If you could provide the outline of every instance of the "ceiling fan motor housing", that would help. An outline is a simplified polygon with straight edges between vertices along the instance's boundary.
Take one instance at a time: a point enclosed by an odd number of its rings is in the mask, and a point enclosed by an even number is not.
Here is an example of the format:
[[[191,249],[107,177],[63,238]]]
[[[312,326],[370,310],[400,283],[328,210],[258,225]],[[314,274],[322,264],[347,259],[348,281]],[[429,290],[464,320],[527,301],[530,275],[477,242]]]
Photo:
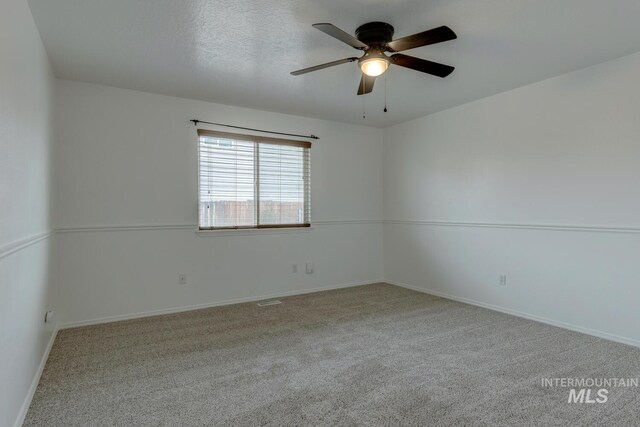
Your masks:
[[[388,43],[393,39],[394,29],[390,24],[383,22],[371,22],[362,25],[356,29],[355,34],[358,40],[372,47],[379,47],[375,45],[382,45]]]

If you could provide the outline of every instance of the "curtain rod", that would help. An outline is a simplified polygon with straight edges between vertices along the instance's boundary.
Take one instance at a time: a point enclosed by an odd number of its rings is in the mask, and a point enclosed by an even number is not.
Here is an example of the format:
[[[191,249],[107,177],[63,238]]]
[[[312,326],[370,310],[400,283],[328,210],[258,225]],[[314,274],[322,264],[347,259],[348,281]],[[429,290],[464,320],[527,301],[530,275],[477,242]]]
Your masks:
[[[317,136],[312,134],[310,135],[304,135],[287,133],[271,131],[237,126],[204,121],[197,119],[191,119],[190,122],[193,122],[196,127],[199,123],[203,123],[212,125],[232,128],[253,131],[257,132],[273,134],[280,135],[306,138],[318,140],[320,138]]]

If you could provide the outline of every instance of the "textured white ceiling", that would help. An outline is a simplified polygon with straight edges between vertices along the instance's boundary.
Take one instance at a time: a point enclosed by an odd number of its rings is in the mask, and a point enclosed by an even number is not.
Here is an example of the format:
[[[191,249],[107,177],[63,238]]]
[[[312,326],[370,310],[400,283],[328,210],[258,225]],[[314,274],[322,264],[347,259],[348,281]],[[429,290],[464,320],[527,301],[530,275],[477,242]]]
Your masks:
[[[394,124],[640,50],[640,0],[631,0],[236,0],[28,0],[57,77],[221,103],[376,126]],[[384,83],[379,77],[373,93],[365,96],[367,119],[362,119],[362,98],[355,95],[360,76],[356,62],[297,77],[289,75],[290,71],[350,56],[357,56],[360,52],[310,27],[315,22],[330,22],[352,34],[360,24],[376,20],[387,21],[395,27],[397,38],[437,26],[448,25],[458,34],[458,40],[416,49],[405,53],[455,66],[456,70],[446,80],[393,66],[387,77],[388,113],[383,113]]]

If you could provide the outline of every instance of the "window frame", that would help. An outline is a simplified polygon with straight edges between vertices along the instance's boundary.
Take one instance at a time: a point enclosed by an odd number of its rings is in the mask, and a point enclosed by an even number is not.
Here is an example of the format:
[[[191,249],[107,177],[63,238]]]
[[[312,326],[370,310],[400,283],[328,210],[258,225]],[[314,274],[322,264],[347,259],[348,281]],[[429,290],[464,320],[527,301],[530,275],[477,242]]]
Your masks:
[[[311,228],[311,208],[310,157],[311,141],[294,140],[228,132],[223,132],[206,129],[197,129],[197,205],[198,217],[197,232],[206,232],[245,230],[282,229]],[[201,164],[200,157],[201,153],[200,146],[200,136],[208,136],[255,143],[254,149],[255,175],[254,193],[256,201],[256,225],[247,226],[201,227],[200,214],[201,197],[200,178],[200,170]],[[304,161],[304,170],[303,175],[308,181],[306,184],[308,191],[304,191],[303,208],[305,210],[304,216],[308,221],[304,223],[282,224],[259,224],[260,201],[259,154],[258,144],[261,143],[275,145],[281,145],[299,147],[307,150],[308,161]]]

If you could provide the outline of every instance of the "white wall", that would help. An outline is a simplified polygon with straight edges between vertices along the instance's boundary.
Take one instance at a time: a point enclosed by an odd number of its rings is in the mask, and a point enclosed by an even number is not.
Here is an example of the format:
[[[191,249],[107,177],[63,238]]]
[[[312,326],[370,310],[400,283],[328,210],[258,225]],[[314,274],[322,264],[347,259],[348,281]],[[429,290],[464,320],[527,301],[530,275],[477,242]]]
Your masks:
[[[55,223],[61,232],[56,235],[60,315],[60,323],[73,324],[204,304],[211,304],[278,294],[303,292],[313,289],[379,281],[382,276],[382,174],[383,130],[214,104],[89,84],[58,80],[56,102],[58,125],[56,212]],[[320,135],[312,147],[312,224],[312,230],[232,232],[196,234],[197,212],[197,140],[192,118],[288,132]],[[309,276],[304,273],[305,260],[314,260],[315,272]],[[187,273],[187,286],[178,286],[178,273]],[[298,273],[291,273],[294,262],[298,264]]]
[[[53,83],[53,76],[39,36],[26,1],[20,0],[3,1],[0,17],[0,426],[8,426],[21,422],[38,374],[40,366],[53,333],[53,326],[44,324],[44,312],[51,307],[50,255],[50,202],[49,191],[51,164],[50,146],[53,139],[51,104]]]
[[[640,190],[640,83],[640,54],[635,54],[388,128],[385,135],[385,276],[387,280],[527,315],[623,341],[640,345],[640,286]],[[507,274],[507,287],[497,286],[501,274]]]

